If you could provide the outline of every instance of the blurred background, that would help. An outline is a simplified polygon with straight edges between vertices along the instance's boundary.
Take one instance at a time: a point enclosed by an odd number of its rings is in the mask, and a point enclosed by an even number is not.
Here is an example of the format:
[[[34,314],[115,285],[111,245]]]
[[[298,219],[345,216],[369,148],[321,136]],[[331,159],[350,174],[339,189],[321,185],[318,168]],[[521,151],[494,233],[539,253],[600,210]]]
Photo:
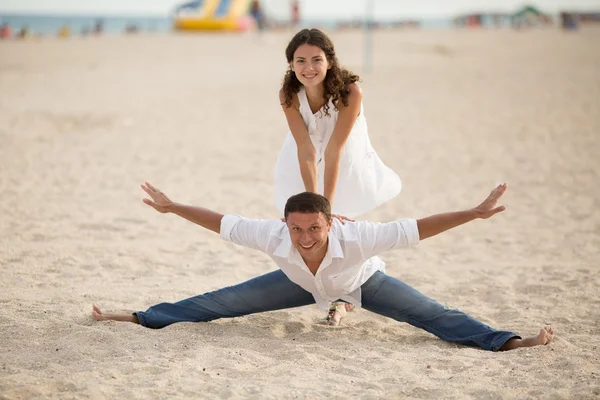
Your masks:
[[[529,2],[518,0],[456,0],[452,1],[430,0],[417,2],[388,0],[266,0],[259,1],[245,0],[202,0],[187,2],[176,0],[155,0],[143,1],[131,0],[89,1],[65,0],[1,0],[0,5],[0,23],[2,27],[2,38],[24,38],[57,35],[61,37],[88,35],[148,32],[169,32],[173,30],[204,31],[220,30],[241,32],[256,29],[284,29],[288,27],[320,27],[330,29],[342,29],[367,26],[384,29],[403,28],[445,28],[455,26],[478,27],[513,27],[518,29],[531,26],[558,25],[566,29],[576,29],[580,23],[600,23],[600,0],[540,0]]]

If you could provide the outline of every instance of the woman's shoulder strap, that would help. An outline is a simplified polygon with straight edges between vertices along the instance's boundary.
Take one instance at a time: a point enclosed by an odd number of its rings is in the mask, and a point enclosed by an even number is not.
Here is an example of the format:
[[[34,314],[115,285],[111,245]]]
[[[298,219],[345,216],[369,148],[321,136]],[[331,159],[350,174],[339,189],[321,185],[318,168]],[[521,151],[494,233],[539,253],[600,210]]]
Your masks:
[[[301,110],[303,109],[306,110],[306,109],[310,110],[310,106],[309,105],[307,96],[304,87],[300,87],[300,88],[297,94]]]

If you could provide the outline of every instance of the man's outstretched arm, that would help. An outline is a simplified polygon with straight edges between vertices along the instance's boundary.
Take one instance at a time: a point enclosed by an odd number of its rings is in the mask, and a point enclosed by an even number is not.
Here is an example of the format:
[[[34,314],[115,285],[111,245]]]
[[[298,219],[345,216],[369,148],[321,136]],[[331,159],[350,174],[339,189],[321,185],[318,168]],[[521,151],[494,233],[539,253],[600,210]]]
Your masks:
[[[419,233],[419,239],[422,240],[433,236],[471,221],[478,218],[485,219],[489,218],[494,215],[505,210],[505,206],[497,206],[497,202],[507,189],[507,184],[498,185],[480,205],[472,209],[463,211],[438,214],[417,220],[417,224]]]
[[[188,206],[173,202],[163,193],[158,189],[153,187],[150,183],[146,182],[140,186],[152,199],[144,198],[143,202],[161,213],[172,213],[212,231],[220,233],[221,222],[223,215],[213,211],[200,207]]]

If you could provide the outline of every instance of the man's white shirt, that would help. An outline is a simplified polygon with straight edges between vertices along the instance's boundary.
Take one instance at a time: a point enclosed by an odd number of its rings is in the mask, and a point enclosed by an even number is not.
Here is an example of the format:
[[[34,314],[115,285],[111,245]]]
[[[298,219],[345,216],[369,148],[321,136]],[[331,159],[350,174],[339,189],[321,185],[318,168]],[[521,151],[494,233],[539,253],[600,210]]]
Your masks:
[[[312,294],[318,307],[325,310],[331,302],[340,299],[361,307],[361,286],[377,271],[385,271],[385,263],[376,255],[389,250],[417,245],[419,241],[419,234],[416,219],[406,219],[385,223],[361,221],[341,223],[338,219],[334,218],[328,237],[328,246],[326,255],[314,276],[291,241],[287,224],[280,220],[265,220],[249,219],[236,215],[225,215],[221,221],[220,234],[223,239],[247,247],[259,250],[270,256],[290,280]]]

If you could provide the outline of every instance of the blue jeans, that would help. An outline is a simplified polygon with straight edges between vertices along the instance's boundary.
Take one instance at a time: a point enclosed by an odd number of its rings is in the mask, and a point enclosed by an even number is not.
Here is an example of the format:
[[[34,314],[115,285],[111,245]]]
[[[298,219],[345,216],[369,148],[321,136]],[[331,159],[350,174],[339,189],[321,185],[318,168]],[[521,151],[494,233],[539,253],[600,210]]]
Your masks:
[[[290,281],[280,269],[236,285],[227,287],[180,301],[176,303],[161,303],[151,307],[147,311],[134,313],[142,326],[158,329],[177,322],[203,322],[223,318],[231,318],[256,313],[309,305],[315,303],[313,296],[296,284]],[[361,286],[362,296],[362,307],[373,312],[423,329],[447,341],[472,346],[477,346],[487,350],[498,351],[510,338],[520,338],[516,333],[495,330],[460,311],[449,309],[424,295],[408,285],[381,272],[377,272]]]

